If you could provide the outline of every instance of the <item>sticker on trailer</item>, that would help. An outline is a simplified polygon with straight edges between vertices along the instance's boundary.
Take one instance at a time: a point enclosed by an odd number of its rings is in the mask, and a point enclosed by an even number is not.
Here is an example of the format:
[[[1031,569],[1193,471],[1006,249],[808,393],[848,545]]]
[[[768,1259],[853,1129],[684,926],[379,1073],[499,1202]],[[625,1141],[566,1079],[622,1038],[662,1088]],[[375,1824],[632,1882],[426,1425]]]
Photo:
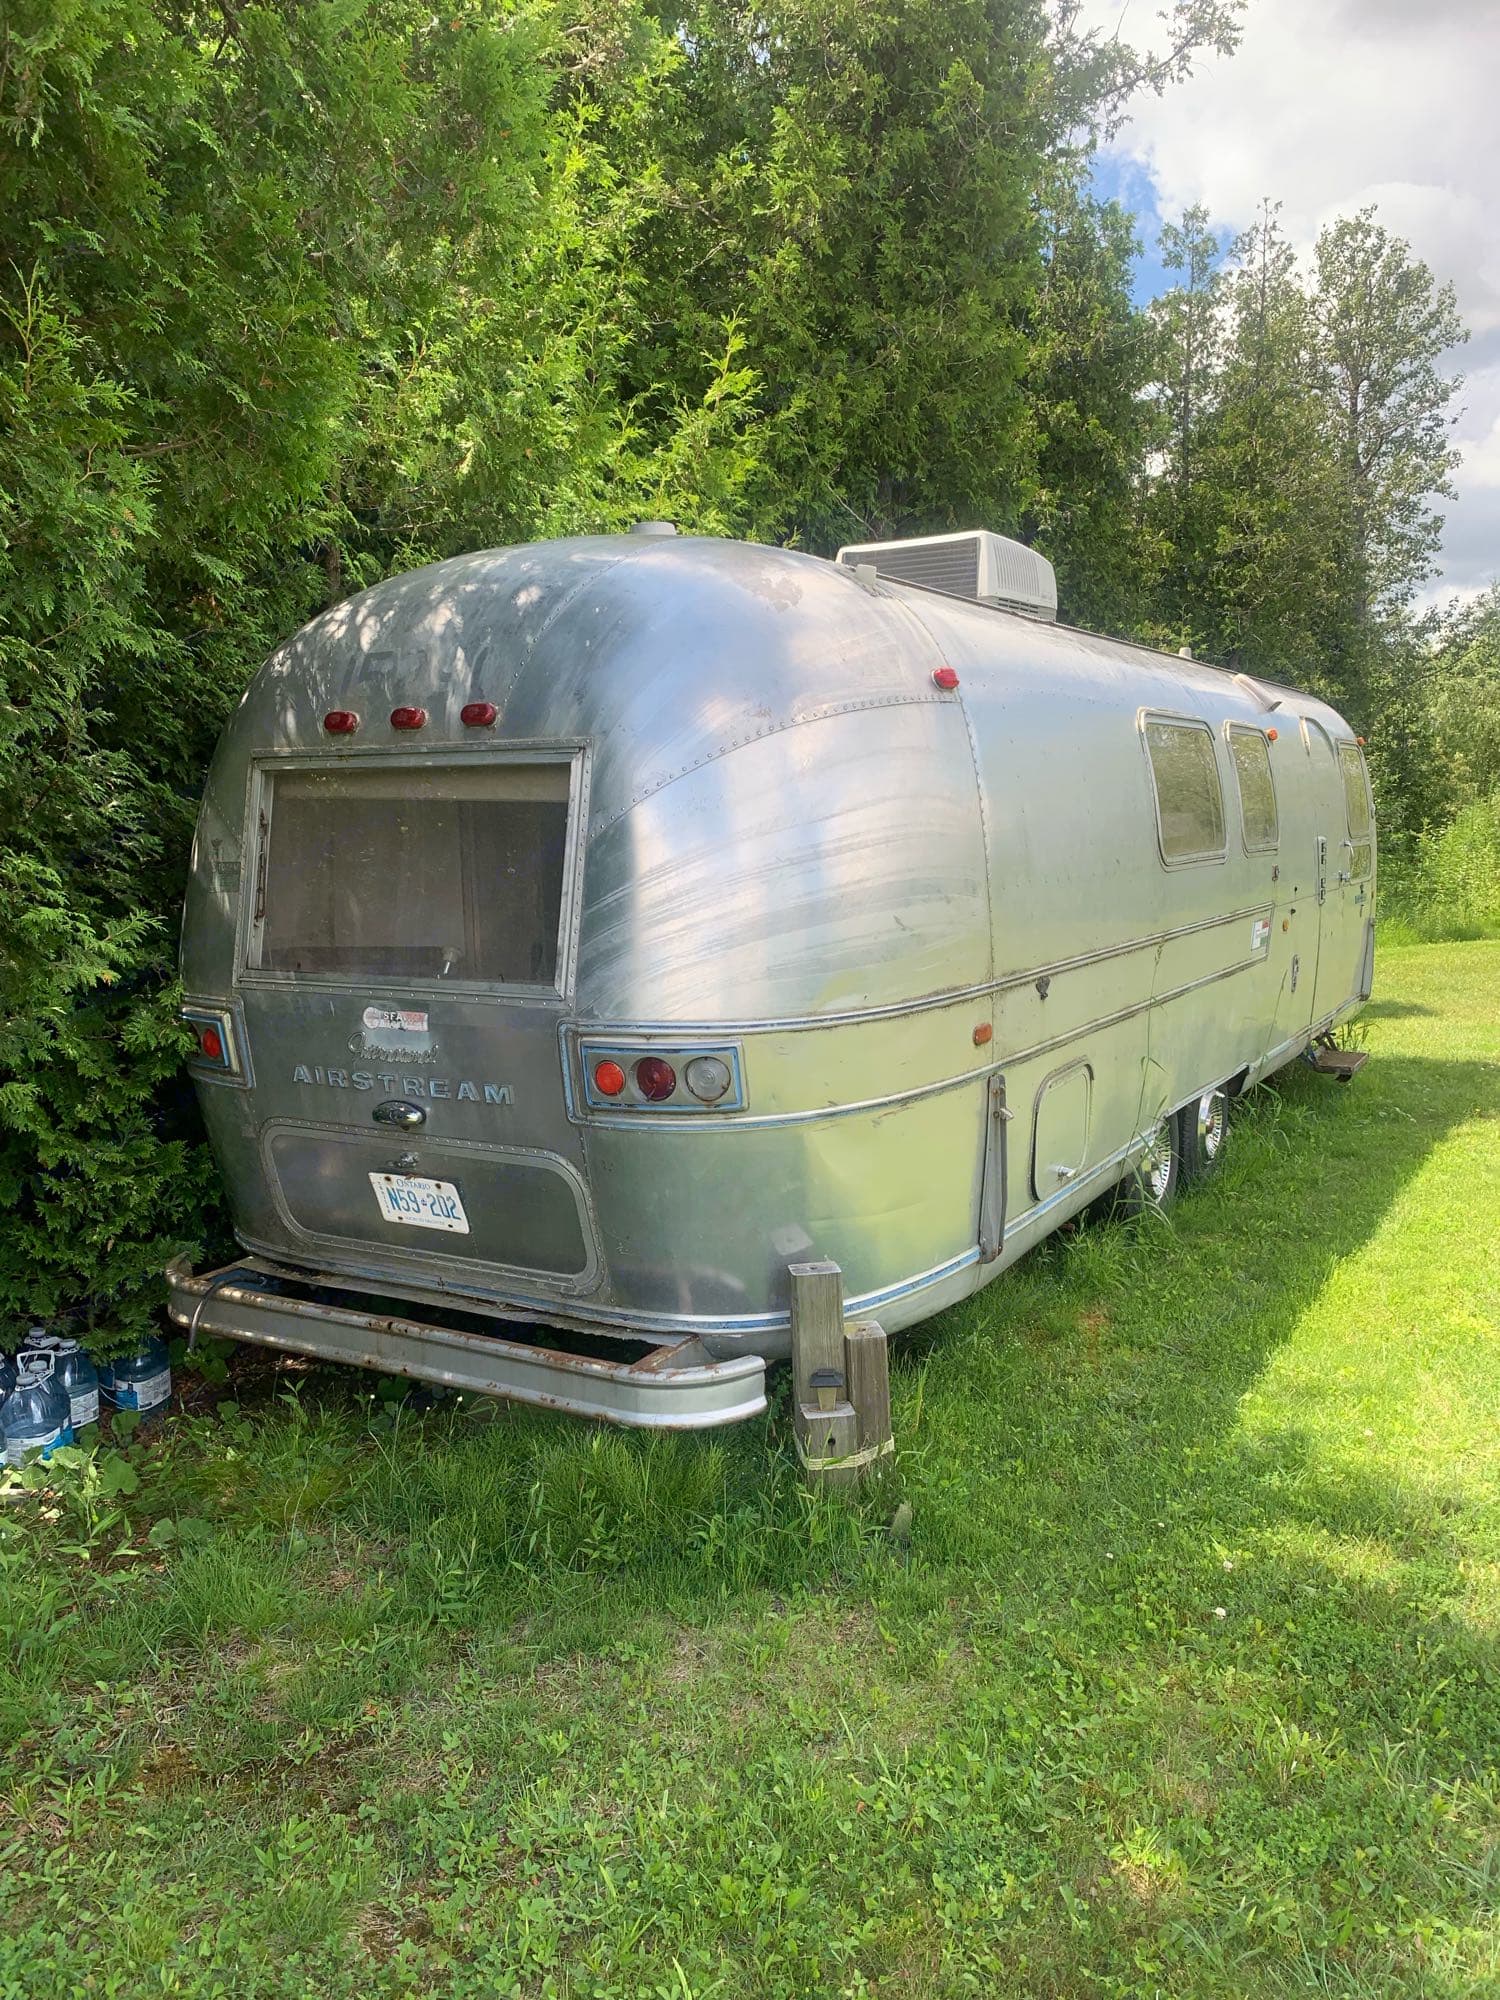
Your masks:
[[[456,1184],[431,1178],[392,1173],[370,1172],[369,1176],[383,1219],[394,1223],[468,1235],[470,1225]]]
[[[1270,918],[1258,918],[1254,921],[1252,933],[1252,952],[1260,952],[1268,946],[1271,929]]]
[[[372,1005],[365,1009],[362,1018],[364,1027],[373,1032],[381,1031],[402,1034],[427,1034],[429,1024],[429,1016],[426,1010],[380,1008]]]

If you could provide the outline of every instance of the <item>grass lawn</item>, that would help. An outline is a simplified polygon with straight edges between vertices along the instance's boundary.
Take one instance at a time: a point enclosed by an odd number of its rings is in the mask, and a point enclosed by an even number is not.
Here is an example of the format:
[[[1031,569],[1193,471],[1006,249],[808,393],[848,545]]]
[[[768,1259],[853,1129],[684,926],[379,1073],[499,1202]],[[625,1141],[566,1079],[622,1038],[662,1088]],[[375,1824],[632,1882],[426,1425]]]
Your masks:
[[[1242,1108],[1222,1176],[1163,1223],[1093,1226],[1052,1244],[899,1347],[893,1371],[900,1466],[891,1486],[851,1506],[798,1488],[784,1413],[716,1439],[629,1437],[474,1404],[416,1415],[371,1409],[368,1378],[235,1361],[238,1398],[133,1449],[141,1480],[121,1519],[90,1520],[81,1498],[11,1507],[1,1530],[0,1994],[622,1996],[670,2000],[792,1995],[1472,1995],[1500,1993],[1500,1479],[1500,942],[1387,951],[1368,1018],[1372,1061],[1349,1089],[1297,1070]],[[899,1498],[913,1507],[909,1544],[888,1531]]]

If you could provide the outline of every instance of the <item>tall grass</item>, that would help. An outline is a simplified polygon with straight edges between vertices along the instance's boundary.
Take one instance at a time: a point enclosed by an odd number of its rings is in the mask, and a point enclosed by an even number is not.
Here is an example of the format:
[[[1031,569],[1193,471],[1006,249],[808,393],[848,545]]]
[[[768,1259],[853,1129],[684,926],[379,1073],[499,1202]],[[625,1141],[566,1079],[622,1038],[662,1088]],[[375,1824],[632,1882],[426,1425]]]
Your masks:
[[[1381,892],[1381,938],[1386,943],[1461,941],[1500,936],[1500,792],[1467,806],[1445,830],[1419,837],[1412,855],[1383,869]]]

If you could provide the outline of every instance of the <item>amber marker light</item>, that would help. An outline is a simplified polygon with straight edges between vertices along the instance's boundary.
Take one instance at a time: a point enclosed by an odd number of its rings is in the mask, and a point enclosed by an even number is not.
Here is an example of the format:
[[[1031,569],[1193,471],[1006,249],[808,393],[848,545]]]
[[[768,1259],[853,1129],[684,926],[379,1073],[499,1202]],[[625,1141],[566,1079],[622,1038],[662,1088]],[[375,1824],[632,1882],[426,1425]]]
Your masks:
[[[1278,740],[1278,732],[1273,726],[1266,731],[1267,740],[1273,742]]]
[[[959,687],[959,676],[956,670],[948,665],[942,665],[933,670],[931,678],[934,685],[944,691],[953,691]]]
[[[973,1044],[977,1047],[985,1046],[991,1042],[993,1035],[993,1025],[987,1022],[981,1022],[974,1027],[972,1036]]]
[[[358,728],[359,718],[355,712],[341,709],[336,709],[325,714],[322,725],[328,734],[353,734]]]

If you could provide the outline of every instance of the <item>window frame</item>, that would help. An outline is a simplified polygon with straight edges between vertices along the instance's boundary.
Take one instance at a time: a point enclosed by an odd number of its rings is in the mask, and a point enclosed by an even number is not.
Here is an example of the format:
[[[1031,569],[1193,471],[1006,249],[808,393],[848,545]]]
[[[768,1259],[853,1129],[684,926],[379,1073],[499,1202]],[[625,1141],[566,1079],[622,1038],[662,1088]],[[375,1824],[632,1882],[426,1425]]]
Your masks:
[[[1341,792],[1344,801],[1346,832],[1345,844],[1350,856],[1349,876],[1352,882],[1368,881],[1374,874],[1375,844],[1375,822],[1372,790],[1367,763],[1357,739],[1347,738],[1332,738]],[[1349,795],[1344,768],[1346,752],[1352,753],[1360,772],[1365,804],[1365,827],[1362,835],[1357,834],[1349,815]],[[1353,863],[1360,847],[1366,850],[1366,866],[1357,871]]]
[[[581,884],[589,790],[588,745],[573,740],[543,743],[531,742],[415,754],[405,745],[341,751],[333,756],[303,753],[259,755],[252,760],[247,802],[234,973],[236,984],[268,991],[310,990],[399,995],[419,992],[510,1004],[568,1006],[573,996],[582,905]],[[268,863],[277,775],[311,771],[486,769],[518,764],[568,766],[568,817],[561,886],[556,968],[552,984],[508,983],[476,979],[437,979],[399,975],[294,972],[262,966],[265,915],[256,913]]]
[[[1264,731],[1252,723],[1230,719],[1223,724],[1226,751],[1234,782],[1238,807],[1242,850],[1247,856],[1279,852],[1279,799],[1269,745]],[[1239,768],[1235,757],[1233,738],[1237,733],[1258,740],[1265,755],[1267,773],[1271,789],[1275,831],[1270,842],[1253,842],[1248,838]]]
[[[1137,714],[1137,730],[1146,769],[1155,822],[1158,857],[1164,867],[1171,870],[1226,864],[1228,856],[1228,823],[1223,776],[1217,757],[1217,733],[1212,724],[1199,715],[1143,707]],[[1165,846],[1160,795],[1148,729],[1152,723],[1201,732],[1207,739],[1219,796],[1222,844],[1215,850],[1204,850],[1193,854],[1169,855]]]

